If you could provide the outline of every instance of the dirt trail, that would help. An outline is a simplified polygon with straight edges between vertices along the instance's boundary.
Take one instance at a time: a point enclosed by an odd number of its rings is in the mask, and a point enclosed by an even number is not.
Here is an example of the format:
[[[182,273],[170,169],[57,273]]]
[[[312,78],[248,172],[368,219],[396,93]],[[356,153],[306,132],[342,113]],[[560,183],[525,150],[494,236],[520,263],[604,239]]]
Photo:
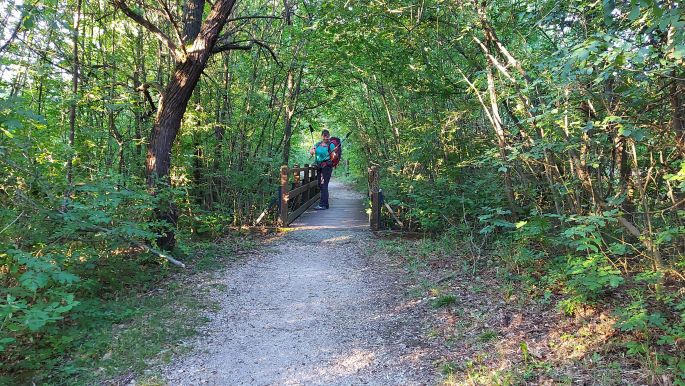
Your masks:
[[[367,245],[373,240],[370,233],[351,226],[335,229],[304,226],[300,229],[266,242],[261,256],[253,256],[217,275],[212,285],[220,308],[209,316],[211,320],[201,337],[191,344],[195,350],[162,371],[167,382],[174,385],[212,384],[217,385],[355,385],[360,384],[383,385],[413,385],[436,384],[436,372],[428,354],[431,350],[422,343],[422,307],[412,307],[403,282],[401,268],[381,257],[369,256]],[[362,200],[360,196],[346,187],[332,181],[331,190],[331,211],[335,210],[336,201]],[[317,213],[309,213],[299,223],[315,222]]]

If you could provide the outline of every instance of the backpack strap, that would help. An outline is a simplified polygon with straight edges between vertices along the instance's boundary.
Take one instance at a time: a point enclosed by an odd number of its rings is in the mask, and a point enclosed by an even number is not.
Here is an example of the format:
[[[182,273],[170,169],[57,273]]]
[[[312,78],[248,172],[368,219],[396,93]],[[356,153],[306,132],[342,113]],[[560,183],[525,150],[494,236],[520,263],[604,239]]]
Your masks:
[[[334,143],[330,142],[332,143],[329,143],[328,147],[329,161],[333,162],[333,159],[331,149],[331,145],[335,146],[334,147],[334,151],[336,147]]]

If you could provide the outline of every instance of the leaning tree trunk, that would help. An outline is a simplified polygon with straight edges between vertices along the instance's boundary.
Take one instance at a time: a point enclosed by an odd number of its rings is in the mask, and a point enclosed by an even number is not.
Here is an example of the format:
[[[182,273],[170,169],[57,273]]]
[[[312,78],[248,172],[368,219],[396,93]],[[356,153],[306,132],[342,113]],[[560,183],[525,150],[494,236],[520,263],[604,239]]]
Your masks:
[[[235,0],[224,0],[215,3],[209,15],[203,24],[192,46],[176,65],[171,79],[160,99],[157,113],[151,134],[147,155],[146,168],[148,185],[154,194],[157,194],[160,186],[170,186],[169,174],[170,170],[172,146],[179,131],[187,105],[211,54],[221,31],[233,7]],[[178,213],[172,202],[160,202],[155,212],[158,219],[168,222],[171,227],[166,229],[158,240],[159,246],[165,249],[171,249],[175,244],[174,226],[178,217]]]
[[[73,40],[73,55],[72,78],[72,95],[73,99],[70,104],[69,117],[69,124],[68,143],[70,152],[67,161],[66,169],[67,191],[65,191],[63,209],[65,209],[67,201],[71,198],[73,186],[73,166],[75,139],[75,132],[77,113],[77,104],[79,85],[79,73],[80,69],[79,54],[79,32],[81,17],[82,0],[78,0],[76,4],[76,14],[74,18],[74,25],[72,38]]]

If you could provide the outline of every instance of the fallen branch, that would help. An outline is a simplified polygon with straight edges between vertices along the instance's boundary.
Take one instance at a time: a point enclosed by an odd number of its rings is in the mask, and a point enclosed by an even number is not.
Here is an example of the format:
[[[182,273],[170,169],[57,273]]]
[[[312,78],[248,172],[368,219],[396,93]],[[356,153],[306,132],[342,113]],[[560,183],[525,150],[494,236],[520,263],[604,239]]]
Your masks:
[[[144,249],[148,252],[165,259],[171,263],[182,268],[186,268],[186,265],[182,262],[167,254],[159,251],[143,243],[140,243],[134,240],[130,240],[135,244]]]
[[[171,263],[182,268],[186,268],[186,265],[182,262],[176,259],[172,256],[168,254],[164,253],[153,248],[144,243],[131,239],[126,239],[135,245],[139,247],[152,254],[165,259]],[[109,229],[103,227],[95,226],[93,228],[100,231],[108,233],[111,232]]]
[[[266,215],[272,208],[276,206],[277,202],[277,197],[274,197],[269,205],[260,215],[254,224],[254,226],[257,226]]]
[[[386,207],[396,222],[400,227],[404,227],[403,223],[399,219],[394,213],[393,209],[390,206],[387,202],[384,202],[385,207]]]

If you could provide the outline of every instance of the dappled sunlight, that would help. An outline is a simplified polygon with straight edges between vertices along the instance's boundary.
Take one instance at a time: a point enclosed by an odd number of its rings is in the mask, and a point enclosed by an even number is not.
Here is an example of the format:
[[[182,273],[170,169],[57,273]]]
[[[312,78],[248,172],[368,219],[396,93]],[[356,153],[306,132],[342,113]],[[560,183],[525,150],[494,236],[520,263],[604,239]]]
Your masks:
[[[364,203],[359,194],[346,185],[332,181],[329,188],[331,192],[330,209],[319,211],[310,208],[290,225],[298,231],[329,230],[360,231],[367,231],[370,229],[368,216],[365,212]]]
[[[379,253],[401,262],[410,271],[413,285],[408,290],[416,296],[412,300],[399,302],[392,307],[394,313],[410,308],[422,309],[425,314],[421,340],[430,348],[430,357],[444,375],[444,385],[533,384],[551,385],[570,382],[588,384],[650,384],[652,375],[641,366],[640,359],[624,355],[624,343],[630,336],[623,336],[616,326],[617,318],[603,305],[579,307],[574,316],[568,316],[554,306],[557,294],[548,301],[529,299],[514,289],[524,291],[514,283],[507,285],[496,270],[500,267],[483,266],[475,275],[470,268],[461,267],[462,258],[456,258],[452,264],[433,264],[444,259],[440,251],[428,254],[423,244],[405,241],[389,249],[378,249]],[[531,291],[528,297],[537,296]]]
[[[351,235],[344,235],[335,237],[330,238],[322,239],[321,243],[330,243],[334,244],[339,243],[346,243],[352,241],[353,239]]]
[[[510,303],[503,301],[492,302],[501,296],[498,286],[484,287],[475,292],[470,288],[454,286],[457,302],[454,309],[446,308],[436,310],[433,335],[450,348],[444,349],[442,363],[449,370],[445,385],[500,384],[506,379],[515,380],[527,374],[541,384],[554,384],[560,379],[571,376],[574,381],[595,382],[598,376],[610,378],[619,370],[598,361],[611,354],[606,353],[607,348],[616,337],[615,319],[603,312],[591,310],[580,316],[570,318],[559,311],[536,304]],[[619,383],[630,384],[644,381],[645,373],[635,372],[624,361],[621,373],[625,378]]]
[[[587,369],[583,361],[588,361],[590,368],[594,359],[601,358],[597,353],[602,352],[603,348],[614,334],[613,319],[601,317],[589,321],[559,318],[561,315],[548,315],[549,319],[543,321],[536,318],[522,322],[522,315],[516,315],[509,326],[500,330],[498,336],[493,336],[494,342],[490,345],[483,338],[479,340],[473,338],[484,337],[487,331],[495,331],[488,328],[469,332],[471,343],[459,357],[461,362],[455,362],[458,372],[452,373],[445,383],[457,385],[486,384],[509,378],[528,371],[549,369],[549,377],[542,374],[538,380],[539,384],[554,384],[553,379],[564,373],[572,374],[576,382],[583,380],[590,382],[596,381],[598,376],[610,376],[611,369],[603,370],[597,367],[594,372]],[[633,383],[627,379],[622,382]]]
[[[308,384],[316,382],[339,382],[347,378],[363,369],[373,365],[376,356],[372,351],[355,349],[348,353],[341,354],[328,363],[303,371],[295,373],[283,380],[283,384],[288,385],[293,385]]]
[[[352,348],[349,352],[340,353],[326,363],[316,363],[310,364],[303,369],[283,377],[282,384],[289,385],[314,384],[354,384],[365,383],[360,376],[361,371],[374,372],[376,368],[389,366],[400,369],[410,369],[425,366],[427,350],[417,348],[406,353],[397,353],[388,350],[388,346],[372,349]],[[395,376],[389,374],[384,379],[392,384],[405,384],[400,370]],[[389,357],[395,357],[388,362]],[[423,381],[415,384],[424,384]]]
[[[421,306],[423,302],[422,299],[408,299],[399,303],[392,308],[392,312],[399,314],[399,313],[407,311],[417,307]]]

